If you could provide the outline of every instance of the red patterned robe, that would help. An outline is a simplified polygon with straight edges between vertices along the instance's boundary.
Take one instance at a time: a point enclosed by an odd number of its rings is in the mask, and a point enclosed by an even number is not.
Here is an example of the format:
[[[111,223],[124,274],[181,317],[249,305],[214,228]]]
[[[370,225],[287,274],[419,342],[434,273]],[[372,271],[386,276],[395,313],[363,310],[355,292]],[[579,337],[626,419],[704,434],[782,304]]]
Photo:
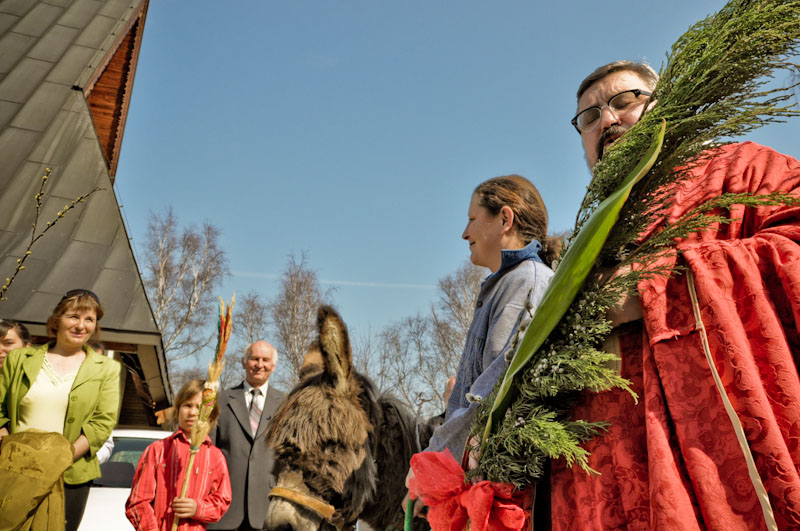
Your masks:
[[[639,398],[638,405],[622,390],[583,394],[573,413],[577,418],[611,421],[610,430],[585,445],[592,454],[589,465],[602,474],[594,477],[559,461],[552,464],[551,503],[553,529],[599,529],[740,530],[766,529],[765,519],[740,446],[709,367],[693,310],[686,273],[642,282],[638,287],[643,309],[643,321],[625,325],[620,340],[623,375],[632,381]],[[800,529],[800,381],[797,371],[800,341],[800,207],[772,206],[745,209],[737,204],[728,215],[737,220],[678,242],[682,254],[669,259],[693,272],[701,319],[706,328],[710,353],[731,404],[740,421],[779,529]],[[723,193],[767,194],[780,191],[800,195],[800,162],[755,143],[724,146],[713,158],[692,170],[693,178],[680,184],[668,215],[670,220]]]

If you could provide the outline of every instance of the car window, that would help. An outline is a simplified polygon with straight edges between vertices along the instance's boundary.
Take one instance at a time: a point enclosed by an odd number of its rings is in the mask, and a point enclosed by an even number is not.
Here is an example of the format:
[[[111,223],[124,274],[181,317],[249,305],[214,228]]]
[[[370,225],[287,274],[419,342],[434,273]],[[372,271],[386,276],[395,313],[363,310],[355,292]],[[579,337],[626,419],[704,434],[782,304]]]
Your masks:
[[[101,477],[94,480],[94,486],[130,488],[138,461],[146,447],[160,437],[147,438],[119,437],[114,436],[114,449],[108,461],[101,465]]]

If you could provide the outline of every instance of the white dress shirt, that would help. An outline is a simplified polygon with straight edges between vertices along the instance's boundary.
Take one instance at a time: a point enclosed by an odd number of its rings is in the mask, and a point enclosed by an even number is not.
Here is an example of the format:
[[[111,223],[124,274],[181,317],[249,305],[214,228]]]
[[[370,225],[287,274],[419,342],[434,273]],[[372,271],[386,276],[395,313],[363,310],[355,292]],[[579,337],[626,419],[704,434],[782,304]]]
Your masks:
[[[263,409],[268,388],[268,381],[266,383],[259,387],[260,391],[260,395],[258,395],[256,405],[258,406],[259,410],[263,411]],[[251,391],[255,388],[246,381],[244,383],[245,393],[245,397],[246,405],[248,410],[250,409],[253,396]]]

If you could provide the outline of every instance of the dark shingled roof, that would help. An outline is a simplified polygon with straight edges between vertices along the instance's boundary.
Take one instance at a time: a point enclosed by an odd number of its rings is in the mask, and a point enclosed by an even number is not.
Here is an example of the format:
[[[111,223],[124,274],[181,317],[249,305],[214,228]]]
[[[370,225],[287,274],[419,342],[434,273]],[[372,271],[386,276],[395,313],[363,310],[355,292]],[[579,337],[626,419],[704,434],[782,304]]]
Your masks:
[[[153,397],[156,402],[170,401],[161,337],[146,296],[113,188],[113,174],[116,167],[147,7],[147,0],[4,0],[0,2],[0,218],[0,276],[4,279],[12,274],[31,237],[31,226],[35,218],[34,198],[47,167],[53,169],[39,221],[39,230],[73,199],[96,188],[101,189],[61,219],[33,248],[30,256],[8,292],[6,301],[0,301],[0,315],[33,324],[43,324],[60,298],[69,288],[89,288],[99,295],[106,313],[101,323],[106,340],[155,348],[159,375],[144,374],[151,386],[159,379],[164,381]]]

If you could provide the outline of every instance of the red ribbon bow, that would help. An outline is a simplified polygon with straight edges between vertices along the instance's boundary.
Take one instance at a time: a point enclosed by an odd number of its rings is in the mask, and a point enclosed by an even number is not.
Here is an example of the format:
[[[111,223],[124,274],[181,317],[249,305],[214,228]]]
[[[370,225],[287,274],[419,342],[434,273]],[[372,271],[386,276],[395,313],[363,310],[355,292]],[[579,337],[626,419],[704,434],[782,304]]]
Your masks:
[[[469,520],[471,531],[514,531],[524,529],[529,519],[531,501],[529,491],[518,492],[511,484],[482,481],[473,485],[465,481],[464,471],[448,450],[440,452],[424,452],[415,454],[411,459],[411,467],[415,476],[409,481],[409,494],[411,499],[421,498],[424,504],[429,506],[428,521],[434,531],[463,531]]]

